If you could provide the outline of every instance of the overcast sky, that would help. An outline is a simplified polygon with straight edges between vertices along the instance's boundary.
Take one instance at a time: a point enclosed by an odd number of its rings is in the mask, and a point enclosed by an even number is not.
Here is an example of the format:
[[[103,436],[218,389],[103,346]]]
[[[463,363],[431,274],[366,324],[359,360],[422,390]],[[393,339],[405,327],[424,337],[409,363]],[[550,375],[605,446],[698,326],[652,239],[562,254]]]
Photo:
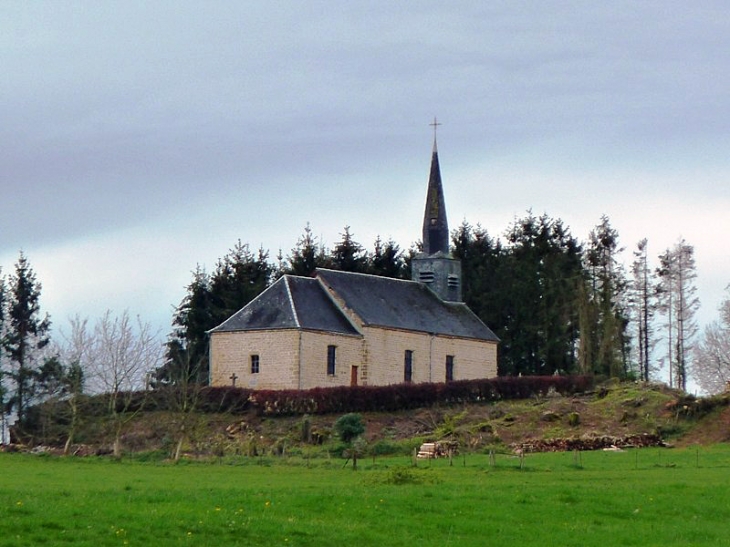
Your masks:
[[[433,134],[429,123],[437,116],[440,161],[451,228],[465,220],[483,225],[495,238],[529,210],[563,220],[582,241],[605,213],[618,231],[628,261],[639,239],[647,237],[652,258],[683,237],[695,247],[702,323],[713,318],[730,278],[727,236],[730,231],[730,12],[722,1],[426,2],[221,2],[33,2],[0,0],[0,264],[8,275],[22,248],[43,285],[41,304],[58,329],[75,313],[95,319],[108,309],[136,314],[166,332],[197,263],[209,270],[238,241],[287,255],[308,223],[326,246],[334,245],[347,224],[358,241],[369,249],[378,234],[407,248],[420,237]]]

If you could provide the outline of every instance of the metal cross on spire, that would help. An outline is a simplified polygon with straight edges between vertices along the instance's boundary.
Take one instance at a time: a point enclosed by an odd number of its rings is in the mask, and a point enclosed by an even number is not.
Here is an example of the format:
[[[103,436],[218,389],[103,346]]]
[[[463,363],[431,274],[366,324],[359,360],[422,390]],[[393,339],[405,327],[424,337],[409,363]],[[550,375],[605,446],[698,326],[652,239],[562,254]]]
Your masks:
[[[437,127],[441,125],[443,125],[442,124],[438,122],[436,117],[434,117],[434,121],[430,124],[429,125],[433,127],[434,133],[434,148],[436,145],[436,141]]]

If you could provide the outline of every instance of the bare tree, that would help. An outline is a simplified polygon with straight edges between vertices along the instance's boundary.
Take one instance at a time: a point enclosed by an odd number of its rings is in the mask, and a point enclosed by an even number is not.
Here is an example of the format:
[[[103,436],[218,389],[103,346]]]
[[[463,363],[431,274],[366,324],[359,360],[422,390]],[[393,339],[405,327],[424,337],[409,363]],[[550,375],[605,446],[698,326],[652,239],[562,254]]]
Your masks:
[[[694,337],[698,331],[694,316],[699,306],[699,300],[696,296],[696,287],[694,283],[696,272],[694,257],[694,248],[683,239],[659,257],[661,265],[657,272],[659,279],[660,310],[667,318],[666,326],[668,337],[668,356],[670,385],[686,391],[688,367],[688,356],[692,350]]]
[[[717,393],[727,390],[730,382],[730,295],[723,302],[719,308],[720,319],[712,322],[705,329],[701,339],[694,352],[692,367],[693,375],[701,389],[708,393]]]
[[[68,432],[63,454],[68,454],[73,443],[80,423],[81,414],[80,399],[83,394],[89,367],[88,362],[89,349],[91,345],[91,338],[87,328],[88,319],[82,319],[77,315],[69,320],[70,324],[70,330],[67,336],[62,330],[63,343],[57,345],[55,351],[61,362],[66,364],[65,381],[68,396],[67,401],[69,406],[70,416]]]
[[[134,322],[130,317],[128,311],[124,311],[120,316],[115,316],[108,310],[95,324],[91,332],[88,327],[88,321],[77,317],[71,320],[71,331],[67,341],[67,353],[69,362],[78,364],[84,375],[91,391],[106,394],[108,398],[108,411],[113,429],[114,441],[114,456],[121,457],[121,438],[124,427],[136,414],[139,408],[131,412],[131,405],[137,392],[143,391],[147,377],[161,364],[163,353],[163,347],[158,334],[153,332],[149,323],[144,323],[138,316]]]

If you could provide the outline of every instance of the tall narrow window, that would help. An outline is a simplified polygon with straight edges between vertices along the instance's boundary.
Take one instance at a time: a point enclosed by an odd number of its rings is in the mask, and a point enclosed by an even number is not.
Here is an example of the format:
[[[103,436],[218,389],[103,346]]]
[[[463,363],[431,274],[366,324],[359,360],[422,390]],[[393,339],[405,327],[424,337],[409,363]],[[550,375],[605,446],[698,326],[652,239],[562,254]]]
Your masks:
[[[327,374],[331,376],[335,376],[336,364],[336,346],[332,345],[329,345],[327,351]]]
[[[412,381],[413,365],[413,350],[406,350],[404,358],[404,382],[409,383]]]
[[[451,355],[447,355],[446,358],[445,368],[446,374],[445,378],[446,382],[454,381],[454,356]]]
[[[258,374],[260,370],[260,362],[259,355],[257,354],[252,354],[251,357],[251,373],[254,374]]]

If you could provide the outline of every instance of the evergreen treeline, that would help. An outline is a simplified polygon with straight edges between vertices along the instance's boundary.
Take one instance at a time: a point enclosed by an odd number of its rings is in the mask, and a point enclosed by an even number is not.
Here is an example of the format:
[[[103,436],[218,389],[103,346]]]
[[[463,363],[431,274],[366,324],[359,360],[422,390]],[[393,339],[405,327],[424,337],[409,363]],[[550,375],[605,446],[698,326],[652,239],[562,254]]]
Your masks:
[[[621,378],[649,379],[649,374],[658,367],[648,362],[655,343],[651,319],[657,309],[667,317],[670,340],[680,338],[685,345],[692,333],[676,333],[678,323],[686,326],[692,317],[679,286],[692,279],[691,249],[683,242],[661,256],[662,267],[655,271],[648,270],[646,240],[639,243],[632,269],[633,279],[629,279],[617,258],[621,251],[617,233],[605,216],[583,242],[575,238],[561,220],[528,212],[524,218],[516,219],[500,238],[492,238],[482,227],[464,222],[452,233],[452,254],[462,261],[464,301],[499,337],[499,375],[587,374]],[[345,227],[341,240],[330,250],[319,243],[308,224],[289,255],[272,264],[265,249],[255,253],[239,241],[218,263],[211,275],[198,268],[173,319],[174,330],[167,344],[167,362],[158,372],[158,381],[166,383],[180,379],[205,381],[208,374],[207,331],[221,323],[283,274],[308,276],[320,267],[400,278],[410,278],[410,258],[419,250],[416,244],[405,253],[395,242],[377,239],[371,252],[355,241],[349,227]],[[671,347],[665,362],[675,374],[679,388],[686,382],[686,347]],[[684,310],[675,310],[678,301],[684,301]]]
[[[193,272],[193,278],[187,289],[187,293],[173,316],[173,331],[168,339],[165,364],[155,373],[159,383],[195,382],[206,383],[209,369],[207,331],[220,324],[258,295],[274,281],[283,275],[311,276],[317,268],[326,268],[399,278],[405,278],[408,273],[406,257],[397,244],[391,240],[384,242],[378,237],[372,252],[368,252],[352,238],[349,227],[345,227],[341,241],[330,251],[320,244],[308,224],[286,260],[280,254],[276,266],[270,262],[268,250],[260,249],[256,252],[251,251],[249,245],[239,241],[217,264],[211,275],[199,267]]]

